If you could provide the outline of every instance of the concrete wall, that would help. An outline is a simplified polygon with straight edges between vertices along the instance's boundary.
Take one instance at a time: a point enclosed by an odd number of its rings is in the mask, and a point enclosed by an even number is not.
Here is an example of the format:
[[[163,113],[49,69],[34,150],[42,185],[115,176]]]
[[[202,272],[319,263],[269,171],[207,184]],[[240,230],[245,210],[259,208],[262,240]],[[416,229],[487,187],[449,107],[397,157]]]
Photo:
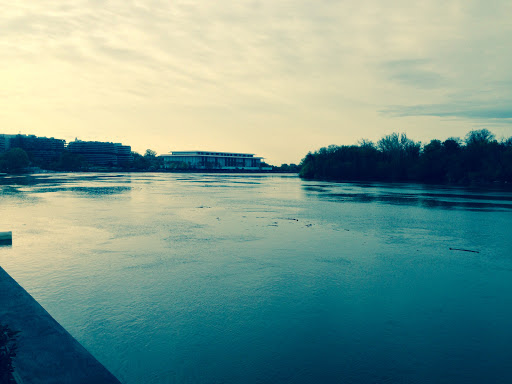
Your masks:
[[[18,338],[18,352],[14,362],[16,374],[24,384],[60,384],[65,383],[82,384],[119,384],[120,382],[60,325],[51,316],[44,308],[0,267],[0,322],[15,331],[20,331]]]

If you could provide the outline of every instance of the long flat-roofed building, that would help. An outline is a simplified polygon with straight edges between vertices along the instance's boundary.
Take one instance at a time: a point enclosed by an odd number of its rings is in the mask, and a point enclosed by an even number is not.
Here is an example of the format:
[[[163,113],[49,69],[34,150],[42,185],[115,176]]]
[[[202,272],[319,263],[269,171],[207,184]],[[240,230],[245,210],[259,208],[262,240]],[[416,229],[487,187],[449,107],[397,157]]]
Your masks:
[[[0,153],[6,152],[7,151],[11,148],[10,143],[11,139],[15,137],[17,135],[14,135],[0,134]]]
[[[74,153],[82,155],[91,165],[106,166],[113,166],[120,165],[127,162],[131,162],[133,158],[131,154],[131,147],[123,145],[119,143],[75,140],[75,141],[68,143],[67,150]]]
[[[4,152],[13,148],[20,148],[26,151],[33,160],[40,161],[56,161],[58,159],[65,148],[65,140],[44,137],[40,137],[33,135],[24,135],[20,134],[14,135],[4,135],[3,133],[0,137],[0,152]]]
[[[205,151],[173,151],[169,154],[160,155],[164,161],[164,167],[170,169],[179,169],[187,168],[191,169],[208,170],[212,169],[217,170],[270,170],[270,167],[263,167],[262,157],[257,157],[253,154],[223,152]]]

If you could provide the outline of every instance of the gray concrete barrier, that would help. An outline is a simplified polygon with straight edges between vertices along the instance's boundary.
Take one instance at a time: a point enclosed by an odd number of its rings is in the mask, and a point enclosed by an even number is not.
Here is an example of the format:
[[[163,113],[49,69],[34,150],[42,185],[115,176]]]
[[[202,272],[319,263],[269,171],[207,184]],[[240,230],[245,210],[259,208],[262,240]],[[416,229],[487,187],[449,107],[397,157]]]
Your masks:
[[[65,383],[82,384],[120,384],[119,380],[115,377],[100,363],[74,338],[29,294],[0,267],[0,323],[7,325],[14,331],[19,331],[17,338],[18,350],[14,361],[15,377],[19,383],[28,384],[61,384]]]

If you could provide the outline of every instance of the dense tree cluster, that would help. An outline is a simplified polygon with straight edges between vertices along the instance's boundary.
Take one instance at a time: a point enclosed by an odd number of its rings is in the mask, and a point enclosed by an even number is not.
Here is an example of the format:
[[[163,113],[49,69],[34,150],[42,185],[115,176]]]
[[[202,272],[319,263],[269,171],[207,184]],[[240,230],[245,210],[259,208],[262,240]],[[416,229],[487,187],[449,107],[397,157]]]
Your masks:
[[[124,167],[127,170],[142,171],[154,171],[163,168],[163,159],[157,156],[156,152],[150,149],[147,149],[144,155],[140,155],[140,154],[136,152],[132,152],[133,162],[128,164],[125,164]]]
[[[8,151],[0,154],[0,172],[6,172],[10,173],[19,172],[29,165],[30,161],[28,155],[23,149],[19,148],[13,148]]]
[[[492,133],[486,129],[468,132],[464,140],[451,138],[444,141],[434,140],[424,146],[410,139],[404,134],[393,133],[382,138],[376,144],[363,139],[358,145],[346,146],[330,146],[308,154],[301,162],[300,177],[313,179],[394,181],[411,181],[435,183],[471,183],[512,182],[512,139],[498,141]]]
[[[276,172],[287,173],[299,173],[300,169],[300,166],[296,164],[293,163],[289,164],[283,163],[285,164],[281,164],[281,166],[272,166],[272,171]]]

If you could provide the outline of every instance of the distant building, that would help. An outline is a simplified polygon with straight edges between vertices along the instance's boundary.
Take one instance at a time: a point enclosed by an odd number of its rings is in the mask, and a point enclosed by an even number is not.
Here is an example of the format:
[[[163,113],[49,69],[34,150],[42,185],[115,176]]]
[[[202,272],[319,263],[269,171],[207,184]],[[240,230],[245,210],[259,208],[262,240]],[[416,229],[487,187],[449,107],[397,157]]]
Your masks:
[[[12,148],[20,148],[26,151],[32,160],[46,162],[58,160],[65,147],[65,140],[57,139],[54,138],[38,137],[34,135],[23,135],[19,134],[17,135],[0,135],[0,152],[5,152]]]
[[[133,157],[131,153],[131,146],[126,146],[119,143],[74,140],[76,141],[68,143],[67,150],[73,153],[83,155],[87,162],[92,165],[103,166],[112,166],[121,165],[133,161]]]
[[[117,164],[120,165],[129,163],[133,162],[133,154],[132,156],[131,146],[123,145],[120,143],[114,143],[117,159]]]
[[[12,135],[0,134],[0,153],[2,153],[8,151],[10,148],[10,139],[16,135]]]
[[[172,169],[186,168],[204,170],[270,170],[272,167],[263,167],[262,158],[256,157],[252,154],[202,151],[174,151],[169,154],[160,155],[164,161],[164,167]]]

